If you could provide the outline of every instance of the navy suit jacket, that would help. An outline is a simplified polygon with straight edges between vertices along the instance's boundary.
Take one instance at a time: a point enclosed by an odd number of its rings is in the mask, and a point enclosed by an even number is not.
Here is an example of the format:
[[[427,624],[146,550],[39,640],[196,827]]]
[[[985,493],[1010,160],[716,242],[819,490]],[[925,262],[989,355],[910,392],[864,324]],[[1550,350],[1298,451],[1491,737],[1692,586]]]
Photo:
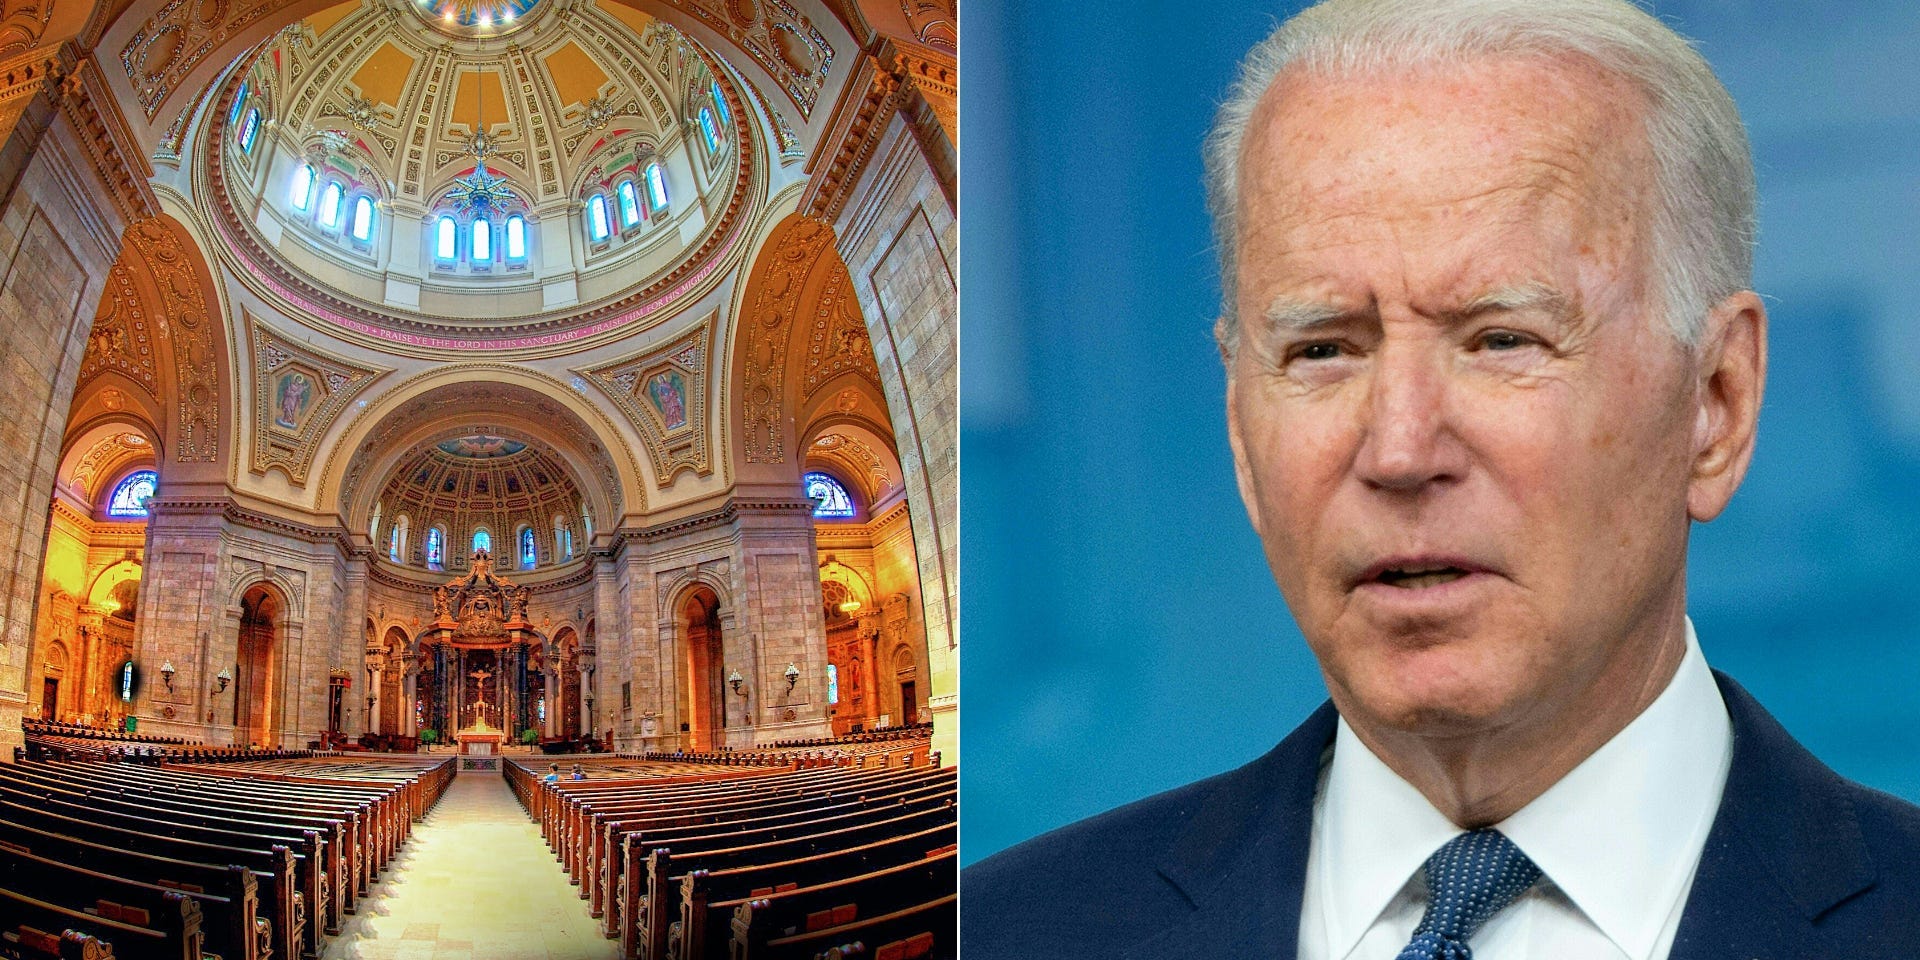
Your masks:
[[[1268,754],[1239,769],[1158,795],[1040,836],[968,867],[962,879],[962,948],[969,958],[1059,958],[1286,957],[1295,956],[1314,797],[1322,756],[1334,738],[1336,714],[1329,702]],[[1920,807],[1842,779],[1803,748],[1740,685],[1714,672],[1729,713],[1734,743],[1729,778],[1682,915],[1669,960],[1915,960],[1920,957]]]

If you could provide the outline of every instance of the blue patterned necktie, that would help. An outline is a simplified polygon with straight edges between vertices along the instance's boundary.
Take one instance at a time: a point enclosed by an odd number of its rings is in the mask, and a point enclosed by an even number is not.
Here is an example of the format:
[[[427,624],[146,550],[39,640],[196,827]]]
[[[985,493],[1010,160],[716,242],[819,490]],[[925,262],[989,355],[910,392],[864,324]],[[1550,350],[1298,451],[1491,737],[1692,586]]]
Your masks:
[[[1485,922],[1531,887],[1542,876],[1540,869],[1504,835],[1491,828],[1467,832],[1448,841],[1426,861],[1429,895],[1425,913],[1408,945],[1398,955],[1396,960],[1473,960],[1468,941]]]

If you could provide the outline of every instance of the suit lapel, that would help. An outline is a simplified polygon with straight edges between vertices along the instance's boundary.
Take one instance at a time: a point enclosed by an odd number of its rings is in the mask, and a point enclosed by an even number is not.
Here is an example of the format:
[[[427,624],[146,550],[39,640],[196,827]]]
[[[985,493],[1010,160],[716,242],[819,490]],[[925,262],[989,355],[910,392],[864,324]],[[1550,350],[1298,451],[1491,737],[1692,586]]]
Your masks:
[[[1187,900],[1192,909],[1128,952],[1129,957],[1206,956],[1286,957],[1295,955],[1314,800],[1323,754],[1333,740],[1337,714],[1329,701],[1269,753],[1228,776],[1194,805],[1187,824],[1158,871]]]
[[[1734,742],[1728,781],[1682,917],[1669,960],[1696,960],[1797,958],[1826,955],[1813,924],[1832,907],[1875,884],[1877,875],[1843,782],[1801,746],[1735,681],[1714,671],[1731,719]]]

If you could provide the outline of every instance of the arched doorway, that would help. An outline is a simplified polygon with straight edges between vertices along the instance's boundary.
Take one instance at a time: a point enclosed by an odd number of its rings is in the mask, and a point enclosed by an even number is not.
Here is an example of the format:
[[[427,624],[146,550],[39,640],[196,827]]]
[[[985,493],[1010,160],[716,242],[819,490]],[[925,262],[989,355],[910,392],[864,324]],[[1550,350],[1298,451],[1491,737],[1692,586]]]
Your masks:
[[[279,640],[277,624],[284,610],[284,604],[273,589],[263,583],[249,589],[242,597],[236,675],[236,691],[233,721],[236,730],[249,744],[277,745],[279,733]]]
[[[41,719],[51,721],[59,720],[61,716],[59,709],[61,690],[68,658],[66,646],[61,641],[55,641],[48,646],[43,668],[42,712]]]
[[[676,631],[678,635],[678,705],[681,722],[681,743],[684,748],[699,751],[711,750],[724,741],[721,732],[727,727],[725,693],[725,664],[719,599],[711,588],[701,585],[687,591],[676,606]]]
[[[580,642],[578,635],[569,628],[564,628],[556,635],[555,648],[559,656],[555,663],[558,700],[558,716],[557,735],[564,738],[578,738],[581,733],[582,708],[579,663]],[[549,704],[549,710],[557,706]]]
[[[913,651],[907,645],[900,645],[895,650],[893,657],[893,669],[894,683],[897,696],[890,704],[891,721],[895,726],[920,722],[920,708],[921,698],[918,673],[918,663]]]
[[[387,631],[384,642],[386,666],[380,677],[378,732],[384,735],[397,736],[404,733],[403,714],[405,703],[403,679],[409,664],[407,635],[401,627],[393,626]]]

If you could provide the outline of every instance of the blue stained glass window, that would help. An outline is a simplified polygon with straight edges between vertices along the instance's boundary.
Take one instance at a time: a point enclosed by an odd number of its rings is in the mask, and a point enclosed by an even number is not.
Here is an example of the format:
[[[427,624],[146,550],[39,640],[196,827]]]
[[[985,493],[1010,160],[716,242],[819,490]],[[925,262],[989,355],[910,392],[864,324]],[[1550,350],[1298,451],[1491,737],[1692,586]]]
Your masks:
[[[707,148],[710,153],[719,150],[720,140],[716,128],[712,111],[707,108],[703,107],[698,114],[698,119]]]
[[[529,526],[520,531],[520,563],[523,570],[533,569],[536,563],[536,550],[534,533]]]
[[[828,700],[830,704],[838,704],[838,682],[837,665],[828,664],[827,668],[828,686]]]
[[[474,262],[481,262],[493,260],[491,249],[491,227],[489,221],[482,219],[476,219],[471,225],[471,257]]]
[[[315,171],[310,164],[302,164],[295,170],[289,192],[289,202],[295,210],[304,212],[309,208],[312,197],[312,188],[315,178]]]
[[[351,234],[356,240],[367,241],[372,237],[374,210],[371,200],[364,196],[357,199],[354,204],[354,210],[351,222]]]
[[[605,240],[609,235],[610,229],[606,198],[602,195],[597,194],[589,200],[589,228],[590,238],[595,241]]]
[[[237,122],[247,104],[250,94],[250,87],[249,82],[243,81],[238,90],[231,107],[227,121],[230,125]]]
[[[725,98],[717,81],[712,84],[712,94],[720,119],[723,123],[730,122],[730,115]]]
[[[623,227],[631,228],[639,222],[640,216],[634,187],[632,181],[622,181],[616,190]]]
[[[843,518],[855,516],[855,511],[851,498],[842,484],[830,475],[817,472],[808,472],[803,478],[808,498],[816,503],[812,516],[824,518]]]
[[[250,154],[254,146],[261,121],[261,115],[259,109],[253,109],[248,112],[245,120],[240,130],[238,141],[243,151]]]
[[[152,471],[138,471],[127,476],[116,487],[110,499],[107,512],[110,517],[145,517],[149,515],[148,502],[154,495],[157,482],[157,474]]]
[[[442,534],[439,528],[435,527],[429,530],[426,541],[426,561],[428,566],[433,569],[440,569],[443,564],[443,541]]]
[[[490,533],[483,529],[475,532],[472,543],[474,552],[485,549],[491,552],[491,540]]]
[[[437,221],[436,228],[435,255],[438,260],[452,262],[456,256],[456,226],[452,217],[444,216]]]
[[[526,223],[523,217],[516,214],[508,219],[506,225],[506,256],[511,260],[524,260],[527,255],[526,232]]]
[[[653,210],[660,210],[667,205],[668,199],[663,170],[657,162],[649,165],[646,170],[646,178],[650,203]]]
[[[397,563],[401,562],[402,552],[406,526],[405,517],[402,517],[400,521],[394,524],[390,529],[389,557],[390,561]]]

